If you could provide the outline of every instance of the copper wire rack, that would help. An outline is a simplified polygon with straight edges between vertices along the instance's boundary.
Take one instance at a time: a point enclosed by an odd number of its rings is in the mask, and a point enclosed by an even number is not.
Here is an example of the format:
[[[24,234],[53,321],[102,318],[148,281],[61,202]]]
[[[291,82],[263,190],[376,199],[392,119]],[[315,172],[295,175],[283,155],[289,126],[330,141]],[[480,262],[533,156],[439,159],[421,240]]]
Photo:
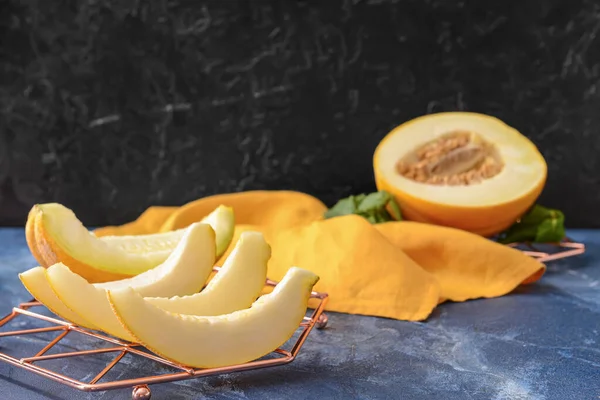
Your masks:
[[[88,392],[127,388],[133,388],[132,400],[148,400],[152,396],[148,385],[171,382],[220,374],[239,372],[256,369],[279,366],[292,362],[296,357],[313,328],[321,329],[326,327],[328,319],[324,311],[328,298],[327,293],[311,292],[311,298],[317,303],[309,311],[297,331],[297,338],[291,340],[291,349],[278,348],[265,358],[242,364],[210,369],[197,369],[178,364],[143,350],[142,345],[124,341],[95,332],[52,317],[33,312],[30,308],[43,306],[38,302],[33,301],[21,304],[13,309],[11,313],[0,320],[0,328],[19,317],[31,318],[51,323],[49,327],[23,329],[4,332],[0,332],[0,338],[14,337],[45,332],[61,332],[58,336],[51,340],[33,356],[19,358],[0,352],[0,360],[79,390]],[[69,377],[55,370],[36,365],[36,362],[80,356],[89,356],[102,353],[114,353],[115,357],[91,379],[85,381]],[[128,354],[134,354],[173,368],[177,372],[145,376],[137,378],[99,382]],[[542,262],[548,262],[583,254],[586,246],[568,238],[561,242],[550,244],[515,243],[507,244]],[[109,344],[109,347],[97,347],[89,350],[75,350],[50,354],[47,353],[68,335],[83,335],[95,339],[100,344]],[[273,287],[278,283],[268,279],[265,285]]]
[[[539,243],[513,243],[506,245],[515,248],[534,258],[543,263],[557,260],[579,255],[585,253],[585,244],[576,242],[569,238],[567,238],[558,243],[541,244]]]
[[[151,391],[148,385],[243,371],[279,366],[289,363],[295,359],[313,328],[322,329],[326,327],[329,318],[323,312],[329,296],[325,293],[311,292],[311,302],[315,302],[314,308],[310,308],[292,339],[287,343],[264,357],[247,363],[216,368],[198,369],[181,365],[145,351],[142,345],[128,342],[77,326],[69,322],[37,313],[29,309],[36,307],[43,307],[41,303],[33,300],[13,308],[11,313],[0,320],[0,329],[17,318],[27,318],[50,323],[50,326],[15,330],[0,332],[0,340],[9,337],[18,337],[46,332],[61,332],[58,336],[48,342],[41,350],[29,357],[16,357],[0,351],[0,360],[79,390],[89,392],[128,388],[133,388],[132,400],[148,400],[151,396]],[[37,362],[95,355],[109,353],[116,355],[93,378],[86,380],[79,380],[53,369],[41,366]],[[128,354],[139,356],[159,363],[176,370],[176,372],[153,375],[130,379],[101,381]],[[96,348],[85,350],[74,350],[48,354],[50,350],[68,335],[84,335],[97,341]],[[274,287],[278,283],[267,279],[266,286]],[[108,344],[108,347],[100,347]],[[215,267],[216,272],[220,269]]]

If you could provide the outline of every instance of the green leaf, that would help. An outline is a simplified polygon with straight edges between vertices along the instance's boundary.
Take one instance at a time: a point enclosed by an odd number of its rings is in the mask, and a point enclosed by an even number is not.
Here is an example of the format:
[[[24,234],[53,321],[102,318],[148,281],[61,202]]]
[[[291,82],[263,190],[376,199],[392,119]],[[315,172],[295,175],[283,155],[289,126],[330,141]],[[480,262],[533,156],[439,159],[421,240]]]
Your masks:
[[[363,216],[372,224],[375,224],[379,222],[377,216],[375,215],[367,215]]]
[[[566,234],[564,224],[564,215],[560,210],[549,209],[539,205],[535,205],[516,223],[500,235],[499,241],[502,243],[527,242],[547,243],[558,242],[565,238]]]
[[[350,197],[339,200],[334,206],[325,212],[325,218],[331,218],[337,216],[352,214],[356,213],[356,204],[354,198],[354,196],[350,196]]]
[[[389,201],[391,197],[387,192],[383,191],[371,193],[363,197],[362,201],[358,205],[358,212],[370,212],[375,210],[384,208]]]
[[[402,220],[402,216],[400,208],[397,202],[392,198],[390,198],[388,205],[391,212],[392,216],[395,220]]]
[[[359,204],[363,202],[367,195],[365,194],[357,194],[359,195],[349,196],[353,198],[355,205],[358,209]]]
[[[557,242],[563,239],[566,235],[564,224],[564,215],[561,211],[555,210],[551,210],[549,218],[546,219],[539,225],[535,241],[541,243]]]
[[[324,216],[326,219],[338,216],[354,214],[359,215],[363,217],[373,224],[387,222],[397,220],[401,220],[401,214],[398,205],[390,194],[384,191],[380,191],[367,194],[363,194],[353,195],[338,201],[335,205],[325,212]],[[391,213],[387,210],[386,206],[389,206]]]

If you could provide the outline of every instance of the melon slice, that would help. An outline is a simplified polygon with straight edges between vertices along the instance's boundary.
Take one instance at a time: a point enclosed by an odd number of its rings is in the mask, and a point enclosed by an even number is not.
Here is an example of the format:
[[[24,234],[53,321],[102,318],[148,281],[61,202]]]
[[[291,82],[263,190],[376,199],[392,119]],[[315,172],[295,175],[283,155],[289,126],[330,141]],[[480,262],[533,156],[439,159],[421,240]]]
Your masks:
[[[260,294],[266,282],[267,264],[271,254],[271,250],[262,233],[258,232],[247,231],[242,233],[233,250],[220,270],[201,292],[186,296],[178,296],[169,298],[163,297],[146,297],[146,301],[164,310],[182,314],[209,316],[225,314],[250,307]]]
[[[547,172],[546,162],[534,144],[519,132],[496,118],[476,113],[450,112],[429,115],[414,119],[396,128],[383,139],[374,153],[373,164],[377,187],[394,195],[406,219],[458,228],[487,236],[501,232],[523,215],[537,199],[545,184]]]
[[[50,311],[68,321],[77,325],[91,329],[98,329],[93,325],[64,305],[64,304],[55,294],[47,279],[45,267],[38,266],[19,274],[19,278],[24,286],[33,297],[41,303],[45,305]]]
[[[99,239],[106,242],[110,245],[117,247],[129,253],[162,252],[171,252],[185,232],[185,228],[176,230],[161,233],[138,235],[114,236],[103,236]],[[231,207],[220,205],[208,215],[201,219],[200,222],[208,224],[212,227],[216,234],[216,255],[218,259],[227,249],[230,244],[234,234],[235,220],[233,210]]]
[[[112,335],[130,341],[135,340],[120,324],[113,313],[106,297],[106,290],[133,287],[145,296],[166,296],[185,295],[197,292],[201,289],[212,269],[215,259],[215,251],[214,232],[209,225],[201,223],[195,223],[188,228],[186,233],[168,259],[161,265],[129,279],[99,284],[90,283],[61,263],[54,264],[46,270],[49,283],[59,299],[70,309],[87,322]]]
[[[38,246],[35,235],[35,227],[37,219],[38,213],[36,207],[34,206],[29,211],[25,227],[25,232],[26,242],[33,256],[38,262],[42,267],[47,267],[48,265],[42,255],[38,250]]]
[[[90,282],[105,282],[131,277],[155,267],[166,260],[185,232],[185,229],[167,233],[148,235],[98,238],[86,229],[81,222],[71,210],[57,203],[34,205],[34,211],[30,212],[26,233],[29,246],[36,259],[45,267],[61,262]],[[218,250],[223,252],[230,243],[234,229],[234,221],[232,209],[228,207],[219,207],[202,221],[212,226],[217,236]]]
[[[262,357],[279,347],[291,337],[303,320],[312,288],[319,278],[314,273],[293,266],[271,293],[262,296],[252,304],[251,308],[217,316],[196,316],[171,313],[151,304],[132,288],[108,291],[108,297],[115,313],[122,324],[142,344],[152,351],[164,357],[184,365],[201,368],[219,367],[247,362]]]

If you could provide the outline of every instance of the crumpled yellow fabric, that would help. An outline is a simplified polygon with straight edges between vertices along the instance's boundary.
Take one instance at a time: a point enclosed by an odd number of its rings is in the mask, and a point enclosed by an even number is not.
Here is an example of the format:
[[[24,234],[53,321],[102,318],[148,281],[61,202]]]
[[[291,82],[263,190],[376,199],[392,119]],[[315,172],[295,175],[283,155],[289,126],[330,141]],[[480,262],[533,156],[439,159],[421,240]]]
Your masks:
[[[216,200],[211,197],[193,202],[180,208],[151,207],[134,222],[117,227],[108,227],[95,231],[97,235],[115,234],[119,235],[161,232],[175,227],[180,228],[199,220],[219,205],[218,201],[228,200],[236,216],[236,230],[230,249],[221,257],[220,264],[227,257],[239,235],[246,230],[262,231],[273,249],[268,271],[270,279],[280,280],[291,265],[311,270],[321,277],[314,289],[330,294],[326,309],[332,311],[392,318],[413,321],[425,320],[437,305],[443,302],[495,297],[505,295],[520,285],[537,281],[545,272],[545,265],[519,251],[465,231],[415,222],[399,221],[373,225],[360,216],[350,215],[324,220],[322,214],[326,208],[320,201],[305,194],[299,194],[301,206],[285,203],[295,199],[298,192],[286,192],[275,201],[279,192],[256,191],[225,195]],[[240,201],[236,196],[257,197],[252,201]],[[259,203],[268,204],[278,210],[255,207]],[[261,197],[273,197],[270,202]],[[278,220],[287,216],[288,220]]]
[[[282,229],[302,225],[322,218],[327,208],[321,201],[310,195],[301,192],[285,190],[267,191],[259,190],[234,193],[225,193],[204,197],[179,207],[151,206],[134,221],[120,226],[111,226],[99,228],[93,232],[98,236],[144,234],[169,231],[184,228],[195,222],[200,220],[221,205],[232,207],[235,214],[236,223],[263,226],[275,229]]]

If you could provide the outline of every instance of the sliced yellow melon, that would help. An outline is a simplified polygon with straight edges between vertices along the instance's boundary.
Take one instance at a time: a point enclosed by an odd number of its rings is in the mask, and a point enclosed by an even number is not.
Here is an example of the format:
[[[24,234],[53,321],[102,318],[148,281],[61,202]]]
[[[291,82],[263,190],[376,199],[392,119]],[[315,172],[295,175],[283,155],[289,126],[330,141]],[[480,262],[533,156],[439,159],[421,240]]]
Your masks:
[[[80,326],[92,329],[97,329],[95,326],[84,319],[67,307],[64,304],[55,294],[47,279],[45,267],[38,266],[19,274],[19,278],[24,286],[33,297],[41,303],[45,305],[50,311],[68,321]]]
[[[377,187],[394,195],[406,219],[458,228],[487,236],[498,233],[510,226],[536,201],[545,184],[547,172],[547,165],[542,155],[531,141],[516,130],[496,118],[481,114],[460,112],[450,112],[429,115],[414,119],[396,128],[381,141],[374,154],[373,164]]]
[[[38,250],[38,246],[35,235],[35,228],[37,220],[38,213],[36,208],[32,207],[28,214],[28,215],[25,227],[25,232],[26,242],[32,254],[38,263],[43,267],[47,267],[48,265],[42,255]]]
[[[101,236],[100,239],[129,253],[162,252],[171,252],[185,232],[185,228],[161,233],[138,235],[112,236]],[[233,210],[231,207],[220,205],[208,215],[201,219],[200,222],[208,224],[212,227],[216,234],[216,254],[217,258],[221,256],[229,246],[234,234],[235,220]]]
[[[266,282],[267,264],[271,254],[271,250],[262,233],[249,231],[242,233],[233,250],[220,270],[201,292],[186,296],[177,296],[169,298],[163,297],[147,297],[146,299],[149,303],[168,311],[183,314],[209,316],[225,314],[247,308],[255,301],[260,294]]]
[[[104,289],[114,289],[126,287],[132,287],[145,296],[163,296],[186,295],[199,292],[202,288],[211,272],[216,259],[215,233],[212,227],[206,223],[198,222],[189,226],[175,248],[161,265],[128,279],[103,283],[97,283],[92,286]]]
[[[98,238],[86,229],[81,222],[71,210],[57,203],[34,205],[35,212],[31,211],[29,219],[35,219],[27,234],[28,242],[34,241],[37,246],[30,246],[32,252],[43,266],[47,267],[58,262],[62,262],[75,272],[90,282],[106,282],[134,276],[157,266],[165,260],[180,240],[185,230],[152,235]],[[219,207],[202,221],[210,224],[216,231],[219,251],[223,252],[230,243],[234,229],[234,217],[230,207]],[[31,239],[33,228],[35,240]]]
[[[220,205],[211,213],[202,219],[201,222],[208,224],[213,228],[216,233],[216,256],[217,258],[225,252],[231,243],[234,234],[235,226],[235,220],[233,208],[228,206]]]
[[[160,266],[131,278],[119,281],[97,284],[90,284],[82,277],[72,271],[62,263],[55,264],[47,269],[47,275],[50,285],[59,299],[70,309],[87,322],[112,335],[131,341],[135,339],[121,326],[112,311],[106,296],[106,290],[133,287],[145,296],[166,296],[185,295],[197,292],[201,289],[212,269],[215,258],[215,251],[214,232],[208,224],[196,223],[187,228],[186,233],[168,259]]]
[[[260,297],[250,308],[219,316],[196,316],[171,313],[153,305],[131,288],[108,291],[108,297],[115,313],[122,324],[142,344],[157,354],[184,365],[201,368],[218,367],[243,363],[262,357],[282,345],[292,336],[304,317],[312,288],[319,278],[310,271],[292,267],[281,281],[271,293]]]

